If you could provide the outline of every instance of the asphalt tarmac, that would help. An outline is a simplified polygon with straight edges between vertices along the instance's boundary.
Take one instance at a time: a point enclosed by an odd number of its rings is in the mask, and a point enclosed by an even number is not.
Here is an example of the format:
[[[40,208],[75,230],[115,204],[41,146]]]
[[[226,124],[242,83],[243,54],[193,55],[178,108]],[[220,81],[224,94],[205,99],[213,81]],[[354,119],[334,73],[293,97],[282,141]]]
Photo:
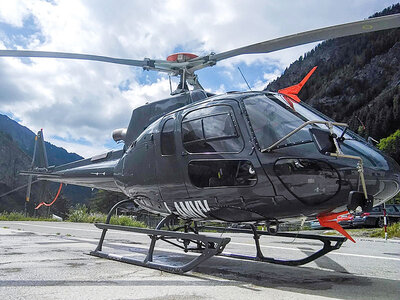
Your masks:
[[[183,276],[91,256],[89,252],[95,249],[101,233],[93,224],[84,224],[60,222],[1,222],[0,224],[0,299],[193,299],[377,299],[400,299],[400,240],[356,239],[356,245],[349,241],[345,242],[342,248],[303,266],[297,267],[283,266],[250,261],[243,261],[222,257],[214,257]],[[280,258],[299,258],[321,246],[317,240],[309,242],[292,238],[262,237],[261,243],[265,256]],[[150,242],[147,236],[134,233],[109,231],[106,237],[104,251],[124,255],[135,251],[135,255],[143,257],[144,249]],[[222,236],[233,238],[226,248],[226,252],[254,255],[253,238],[244,234],[225,234]],[[155,251],[155,259],[161,261],[181,262],[189,258],[183,252],[161,241]]]

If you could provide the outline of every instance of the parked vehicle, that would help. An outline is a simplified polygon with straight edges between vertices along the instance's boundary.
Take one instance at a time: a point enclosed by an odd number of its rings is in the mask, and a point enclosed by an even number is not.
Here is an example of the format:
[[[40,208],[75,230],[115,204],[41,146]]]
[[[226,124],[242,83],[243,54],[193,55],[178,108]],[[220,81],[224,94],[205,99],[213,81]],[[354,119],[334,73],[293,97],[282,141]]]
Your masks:
[[[343,227],[352,227],[353,225],[353,223],[354,215],[350,213],[342,215],[341,215],[337,217],[337,222]]]
[[[311,221],[310,224],[309,222],[311,229],[315,230],[318,229],[323,229],[323,228],[320,224],[318,220],[313,220],[315,221]]]
[[[356,214],[352,222],[353,226],[363,226],[380,227],[384,227],[384,220],[383,205],[372,208],[371,212],[364,212]],[[400,221],[400,210],[394,205],[386,205],[386,213],[387,217],[388,225],[392,223]]]

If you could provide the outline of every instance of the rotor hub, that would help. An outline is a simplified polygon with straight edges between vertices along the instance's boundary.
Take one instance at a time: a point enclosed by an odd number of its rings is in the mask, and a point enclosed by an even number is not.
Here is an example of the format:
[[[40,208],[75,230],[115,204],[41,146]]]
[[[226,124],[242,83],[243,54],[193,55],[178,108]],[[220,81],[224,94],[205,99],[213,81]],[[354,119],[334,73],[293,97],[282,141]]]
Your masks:
[[[176,54],[172,54],[167,57],[167,61],[174,62],[179,62],[177,63],[184,62],[185,62],[198,57],[197,55],[189,53],[174,53]]]

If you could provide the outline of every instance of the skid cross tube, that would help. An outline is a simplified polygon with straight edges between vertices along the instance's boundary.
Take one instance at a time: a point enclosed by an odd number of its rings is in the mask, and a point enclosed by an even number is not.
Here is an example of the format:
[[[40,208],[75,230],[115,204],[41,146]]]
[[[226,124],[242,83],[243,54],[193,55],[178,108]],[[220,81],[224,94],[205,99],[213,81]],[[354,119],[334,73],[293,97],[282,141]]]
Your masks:
[[[103,229],[99,243],[95,250],[90,252],[91,255],[123,262],[146,267],[168,272],[181,274],[191,270],[209,258],[222,252],[227,244],[230,242],[230,238],[221,238],[208,236],[195,233],[188,233],[175,231],[159,230],[172,219],[176,217],[172,215],[166,217],[157,225],[156,229],[139,228],[109,224],[111,216],[116,208],[124,203],[132,201],[132,199],[127,199],[119,202],[111,209],[107,217],[105,224],[101,223],[96,223],[95,226],[100,229]],[[133,232],[148,235],[151,241],[147,254],[144,260],[134,259],[130,257],[113,254],[109,254],[102,251],[102,247],[107,230],[115,230]],[[178,266],[176,265],[170,265],[154,262],[154,252],[156,243],[158,240],[162,240],[178,247],[180,246],[168,240],[170,239],[183,240],[185,246],[184,249],[186,253],[188,250],[187,245],[191,242],[193,242],[199,246],[195,250],[201,250],[201,254],[187,263]],[[200,244],[204,247],[199,247]]]
[[[222,256],[239,259],[271,263],[283,265],[294,266],[302,265],[310,262],[332,251],[340,248],[347,238],[343,237],[326,236],[307,234],[293,233],[279,232],[271,234],[272,233],[261,231],[257,231],[255,226],[251,224],[251,230],[243,229],[227,228],[208,226],[200,227],[203,229],[216,230],[214,231],[241,233],[252,234],[255,241],[256,251],[256,257],[238,254],[224,253],[219,254]],[[278,237],[286,237],[303,239],[310,240],[318,240],[323,243],[323,247],[319,250],[308,256],[302,259],[286,260],[275,259],[270,257],[265,257],[262,252],[259,242],[260,236],[264,236],[262,235]],[[335,244],[331,245],[333,241]]]

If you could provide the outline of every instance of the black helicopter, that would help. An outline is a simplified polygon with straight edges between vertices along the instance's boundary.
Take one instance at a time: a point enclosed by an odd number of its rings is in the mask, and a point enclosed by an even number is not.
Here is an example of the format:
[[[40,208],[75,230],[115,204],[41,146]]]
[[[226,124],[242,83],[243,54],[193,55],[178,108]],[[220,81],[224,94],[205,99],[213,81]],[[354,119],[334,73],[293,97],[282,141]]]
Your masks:
[[[38,179],[121,192],[130,198],[117,204],[111,209],[106,224],[96,224],[103,232],[99,245],[92,254],[177,273],[188,271],[212,255],[220,255],[230,239],[199,234],[198,221],[213,220],[232,223],[247,222],[251,229],[222,229],[226,231],[249,233],[254,235],[257,251],[256,256],[231,255],[231,257],[291,265],[306,263],[340,247],[346,238],[278,232],[279,224],[291,219],[317,218],[323,226],[334,228],[350,239],[354,241],[334,220],[336,216],[360,207],[367,210],[388,200],[399,192],[400,168],[397,163],[350,130],[347,124],[335,122],[301,101],[297,95],[316,67],[298,84],[275,92],[265,91],[233,92],[221,95],[207,93],[200,84],[194,71],[215,65],[218,61],[243,54],[266,53],[316,41],[400,27],[400,13],[296,34],[239,48],[225,52],[198,57],[194,54],[180,53],[171,55],[165,60],[136,60],[70,53],[12,50],[0,50],[0,56],[25,57],[44,57],[92,60],[141,67],[145,70],[153,70],[180,77],[180,83],[170,98],[147,104],[134,110],[128,128],[113,130],[114,141],[125,143],[122,150],[114,151],[60,166],[48,166],[46,160],[36,168],[21,174],[36,176]],[[271,235],[319,240],[323,242],[323,249],[301,260],[277,260],[263,256],[258,242],[261,235]],[[110,229],[133,231],[149,235],[152,243],[144,261],[103,253],[102,246],[105,234]],[[132,228],[108,224],[112,213],[118,206],[133,200],[141,208],[165,217],[155,229]],[[154,245],[159,239],[187,250],[201,251],[201,256],[182,266],[172,266],[153,262]],[[184,219],[184,226],[173,227],[174,218]],[[257,230],[257,224],[266,224],[268,231]]]

